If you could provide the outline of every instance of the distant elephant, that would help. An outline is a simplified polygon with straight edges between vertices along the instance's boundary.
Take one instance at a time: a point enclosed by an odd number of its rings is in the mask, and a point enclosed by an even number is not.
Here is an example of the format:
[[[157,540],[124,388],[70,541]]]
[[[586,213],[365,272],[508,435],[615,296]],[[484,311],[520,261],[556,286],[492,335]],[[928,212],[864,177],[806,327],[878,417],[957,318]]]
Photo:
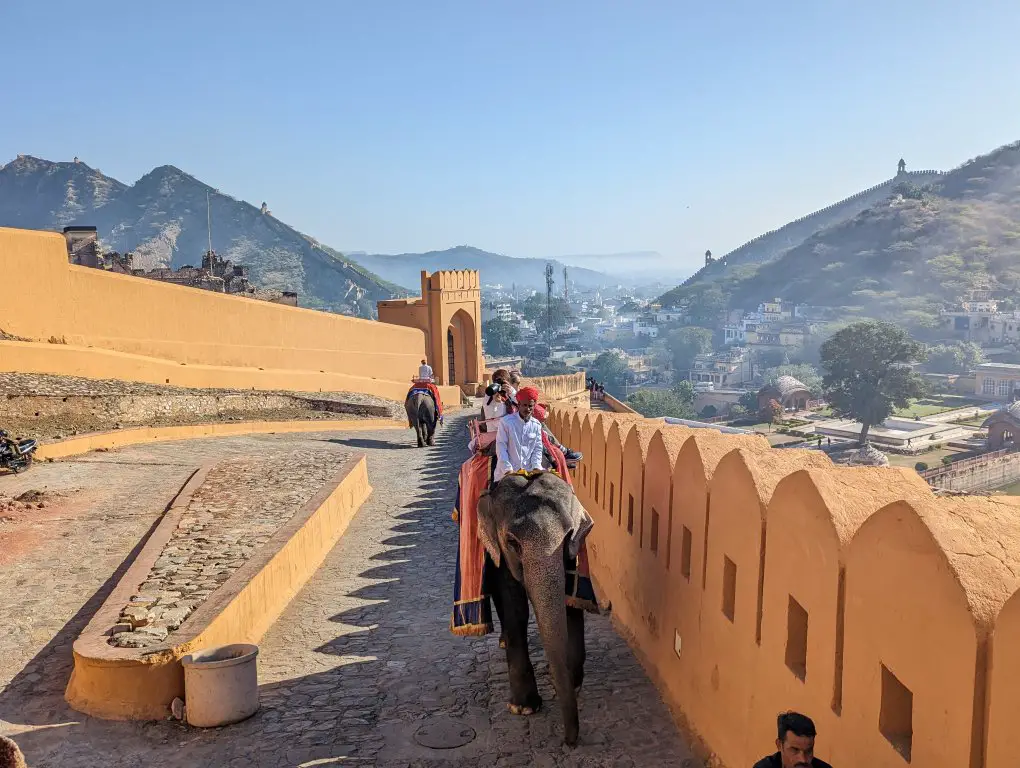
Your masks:
[[[566,744],[577,744],[579,729],[577,691],[583,682],[585,654],[583,610],[565,605],[565,565],[576,558],[593,523],[567,483],[556,475],[547,472],[529,476],[507,475],[487,494],[482,494],[478,504],[478,536],[497,569],[488,581],[505,637],[511,697],[509,708],[512,713],[528,715],[537,711],[542,703],[528,651],[529,598],[534,611],[564,723]]]
[[[415,430],[417,439],[417,447],[423,447],[426,443],[430,446],[434,445],[434,435],[437,423],[436,405],[431,396],[422,392],[412,392],[405,401],[405,407],[410,425]]]

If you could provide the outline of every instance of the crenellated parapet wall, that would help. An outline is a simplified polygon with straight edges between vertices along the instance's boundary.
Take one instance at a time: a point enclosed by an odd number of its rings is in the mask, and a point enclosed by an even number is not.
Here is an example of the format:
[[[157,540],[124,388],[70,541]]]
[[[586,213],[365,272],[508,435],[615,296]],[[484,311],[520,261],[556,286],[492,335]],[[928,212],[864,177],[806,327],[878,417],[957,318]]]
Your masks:
[[[669,425],[629,414],[554,407],[549,424],[562,441],[585,454],[575,474],[575,490],[595,521],[588,552],[598,587],[664,695],[725,767],[741,768],[773,750],[776,713],[792,708],[809,714],[819,727],[818,756],[836,765],[903,766],[907,762],[927,768],[1007,768],[1020,750],[1020,730],[1013,725],[1020,699],[1020,501],[1004,497],[936,498],[918,474],[905,469],[836,467],[821,452],[771,449],[763,438]]]
[[[538,388],[543,402],[574,405],[581,407],[587,407],[589,400],[589,395],[585,386],[586,382],[586,376],[583,371],[577,373],[564,375],[526,378],[525,383]]]

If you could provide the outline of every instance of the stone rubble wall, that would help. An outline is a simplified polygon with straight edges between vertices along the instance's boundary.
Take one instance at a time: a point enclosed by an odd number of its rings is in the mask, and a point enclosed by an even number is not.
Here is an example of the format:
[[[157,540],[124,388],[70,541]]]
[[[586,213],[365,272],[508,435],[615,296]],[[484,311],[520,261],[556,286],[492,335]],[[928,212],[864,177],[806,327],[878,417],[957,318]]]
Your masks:
[[[149,426],[187,424],[226,420],[278,420],[314,418],[325,419],[342,415],[358,417],[406,418],[401,403],[354,393],[291,393],[266,391],[196,390],[174,387],[65,377],[0,373],[0,426],[13,434],[48,438],[141,425]]]
[[[261,457],[243,457],[222,461],[206,475],[204,482],[191,498],[175,530],[154,564],[148,576],[122,610],[119,623],[111,629],[109,644],[126,648],[148,648],[164,642],[194,611],[282,527],[350,458],[350,453],[330,449],[317,451],[294,451]]]
[[[732,768],[749,765],[774,749],[776,714],[793,708],[814,718],[819,733],[816,754],[834,765],[1006,768],[1015,765],[1020,743],[1014,717],[1020,709],[1020,500],[1007,497],[936,497],[924,481],[908,468],[836,467],[822,453],[793,449],[774,451],[761,437],[690,428],[624,414],[555,406],[549,424],[563,443],[579,446],[584,456],[573,477],[578,498],[596,521],[587,549],[598,591],[660,689],[690,731],[714,753],[717,763]]]

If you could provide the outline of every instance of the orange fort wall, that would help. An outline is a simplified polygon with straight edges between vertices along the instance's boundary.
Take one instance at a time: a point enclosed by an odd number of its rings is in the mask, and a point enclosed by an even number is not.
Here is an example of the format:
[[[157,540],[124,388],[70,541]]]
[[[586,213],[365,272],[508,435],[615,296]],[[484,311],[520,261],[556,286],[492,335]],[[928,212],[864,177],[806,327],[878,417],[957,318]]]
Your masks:
[[[836,467],[821,452],[771,449],[762,438],[679,427],[622,413],[584,412],[557,404],[549,422],[561,440],[577,440],[584,455],[576,491],[595,521],[588,552],[601,599],[612,602],[614,618],[685,725],[727,768],[744,768],[774,750],[776,714],[792,708],[811,716],[819,729],[816,754],[837,766],[952,768],[1014,768],[1020,747],[1020,539],[1020,501],[1005,497],[936,498],[916,473],[904,469]]]
[[[0,227],[0,281],[4,288],[0,309],[0,331],[38,343],[0,342],[0,370],[84,375],[93,378],[121,378],[186,386],[275,388],[304,390],[341,389],[402,399],[425,351],[425,334],[420,330],[200,290],[69,264],[64,237],[54,233]],[[451,404],[459,402],[456,391],[446,393]]]

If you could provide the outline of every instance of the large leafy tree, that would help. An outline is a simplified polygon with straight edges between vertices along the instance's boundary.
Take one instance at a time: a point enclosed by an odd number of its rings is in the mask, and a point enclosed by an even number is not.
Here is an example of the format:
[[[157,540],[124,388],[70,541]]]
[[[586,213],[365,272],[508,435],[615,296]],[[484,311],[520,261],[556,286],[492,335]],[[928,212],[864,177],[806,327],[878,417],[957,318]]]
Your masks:
[[[688,419],[693,418],[695,414],[691,403],[684,400],[674,390],[660,390],[645,389],[632,393],[626,402],[642,415],[649,418],[664,417],[671,417]]]
[[[628,380],[629,370],[626,360],[620,355],[614,352],[608,351],[599,355],[587,369],[588,375],[604,386],[612,394],[616,395],[622,393]]]
[[[820,352],[822,366],[825,372],[823,382],[826,398],[836,416],[858,420],[863,425],[859,443],[865,444],[871,426],[882,423],[895,409],[908,407],[911,399],[925,394],[924,380],[910,368],[911,363],[922,361],[925,355],[924,346],[914,341],[901,327],[886,322],[868,321],[853,324],[836,333],[822,345]]]
[[[644,416],[651,418],[665,416],[688,419],[694,418],[695,412],[693,404],[696,396],[692,385],[688,380],[678,381],[670,390],[640,390],[630,395],[627,401],[629,405]]]
[[[710,329],[697,327],[684,327],[670,332],[666,340],[666,345],[672,356],[673,367],[676,371],[681,372],[690,369],[694,359],[697,355],[712,351],[712,339],[713,333]]]
[[[968,372],[984,361],[984,354],[980,346],[972,342],[959,342],[951,344],[941,344],[932,346],[928,350],[927,369],[932,372],[939,373],[952,373],[963,374]]]
[[[495,318],[483,323],[482,330],[486,351],[491,355],[505,355],[514,353],[513,342],[520,341],[520,331],[518,327],[510,322]]]

